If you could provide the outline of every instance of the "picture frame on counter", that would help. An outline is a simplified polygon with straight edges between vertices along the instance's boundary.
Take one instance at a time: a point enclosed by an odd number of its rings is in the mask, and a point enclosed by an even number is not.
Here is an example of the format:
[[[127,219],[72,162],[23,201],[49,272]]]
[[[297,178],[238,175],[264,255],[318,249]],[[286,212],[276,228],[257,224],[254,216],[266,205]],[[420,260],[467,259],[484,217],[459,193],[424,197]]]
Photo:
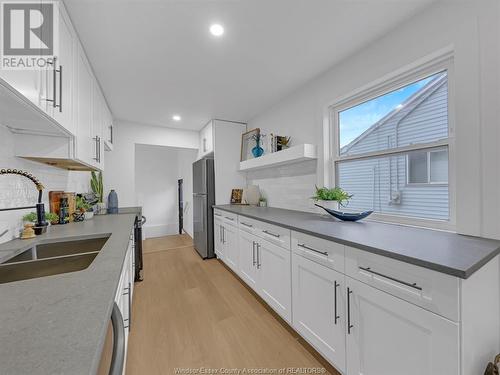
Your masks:
[[[255,145],[256,144],[255,137],[256,136],[260,135],[260,128],[256,128],[242,134],[241,143],[241,150],[240,161],[243,161],[248,160],[254,158],[254,157],[251,150]]]

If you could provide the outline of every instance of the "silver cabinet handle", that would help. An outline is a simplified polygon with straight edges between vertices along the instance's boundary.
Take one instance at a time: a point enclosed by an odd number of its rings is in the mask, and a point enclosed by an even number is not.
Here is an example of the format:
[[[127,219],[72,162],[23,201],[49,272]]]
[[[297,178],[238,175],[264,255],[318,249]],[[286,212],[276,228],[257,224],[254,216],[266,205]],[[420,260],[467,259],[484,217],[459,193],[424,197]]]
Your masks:
[[[263,230],[263,233],[270,235],[277,238],[280,238],[280,235],[278,234],[273,233],[266,230]]]
[[[328,252],[324,252],[319,250],[317,250],[306,245],[301,243],[298,243],[297,246],[307,250],[309,250],[323,255],[328,256]]]
[[[348,323],[347,321],[348,334],[351,334],[351,329],[355,327],[353,326],[355,325],[351,324],[351,311],[350,296],[353,292],[352,291],[348,286],[347,291],[347,315]]]
[[[60,65],[59,68],[60,69],[55,71],[59,72],[60,77],[59,84],[59,104],[55,106],[59,108],[59,112],[62,113],[63,107],[62,100],[63,82],[63,66]]]
[[[225,234],[225,227],[222,226],[221,229],[222,227],[222,241],[224,245],[226,243]]]
[[[225,216],[225,219],[232,221],[234,221],[234,218],[229,217]]]
[[[252,256],[253,265],[255,268],[256,264],[256,260],[255,255],[256,251],[255,247],[256,249],[256,242],[254,241],[253,240]]]
[[[246,222],[240,222],[241,224],[249,228],[252,228],[253,226],[253,225],[245,223]]]
[[[337,290],[340,285],[335,279],[334,284],[334,320],[334,324],[337,325],[337,322],[340,317],[337,312]]]
[[[214,215],[217,216],[221,217],[222,215],[216,212],[214,212]]]
[[[380,276],[404,285],[421,291],[423,287],[418,286],[417,283],[412,283],[406,282],[396,278],[391,277],[375,271],[373,270],[369,267],[363,267],[359,266],[358,268],[361,270],[368,272],[375,275]]]
[[[125,330],[121,313],[118,306],[115,301],[113,306],[111,318],[113,330],[113,349],[110,369],[109,374],[112,375],[122,375],[123,371],[123,367],[125,358]]]
[[[257,253],[257,269],[260,269],[261,265],[261,261],[260,250],[261,245],[258,243],[256,243]]]

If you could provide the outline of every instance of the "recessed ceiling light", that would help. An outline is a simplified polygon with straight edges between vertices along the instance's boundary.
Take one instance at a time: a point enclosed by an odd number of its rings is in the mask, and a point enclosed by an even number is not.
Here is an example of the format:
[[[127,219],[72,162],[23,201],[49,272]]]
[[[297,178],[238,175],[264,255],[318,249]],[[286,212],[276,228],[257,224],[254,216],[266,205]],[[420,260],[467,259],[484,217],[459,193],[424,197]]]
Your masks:
[[[212,24],[209,29],[212,35],[216,36],[218,37],[223,35],[224,33],[224,29],[222,25],[218,24]]]
[[[174,121],[179,121],[181,120],[181,116],[179,115],[173,115],[172,118]]]

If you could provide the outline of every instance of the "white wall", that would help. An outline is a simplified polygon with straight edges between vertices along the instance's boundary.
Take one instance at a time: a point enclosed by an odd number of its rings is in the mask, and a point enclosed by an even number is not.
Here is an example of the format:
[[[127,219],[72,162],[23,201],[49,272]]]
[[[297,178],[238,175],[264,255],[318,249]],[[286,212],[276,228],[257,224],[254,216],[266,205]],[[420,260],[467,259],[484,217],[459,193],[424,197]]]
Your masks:
[[[249,183],[259,184],[270,205],[294,209],[309,209],[310,203],[305,203],[314,191],[314,183],[321,185],[325,183],[324,164],[327,159],[323,153],[323,118],[325,107],[342,97],[391,73],[451,45],[454,51],[454,75],[455,97],[450,99],[456,104],[454,116],[456,127],[451,135],[455,137],[457,171],[456,176],[456,228],[459,233],[489,237],[500,238],[500,197],[498,190],[500,179],[500,168],[498,147],[500,143],[499,120],[499,13],[499,2],[494,0],[439,2],[369,46],[332,68],[249,122],[248,129],[258,127],[292,137],[294,143],[315,143],[318,147],[320,155],[314,172],[307,168],[301,177],[294,168],[276,170],[273,177],[268,170],[261,175],[256,172],[248,176]],[[289,188],[294,199],[284,198]]]
[[[121,121],[116,121],[114,129],[114,151],[105,153],[105,170],[104,177],[105,195],[107,195],[112,188],[117,191],[120,206],[137,206],[135,187],[135,145],[138,144],[162,146],[193,149],[198,149],[199,143],[199,137],[198,132],[152,126]]]
[[[62,190],[70,192],[88,192],[90,189],[89,183],[90,179],[90,172],[72,172],[25,160],[14,156],[14,137],[6,127],[0,125],[0,168],[22,169],[28,171],[39,179],[45,187],[43,194],[43,200],[46,205],[46,211],[49,212],[48,201],[48,192],[52,190]],[[23,177],[12,175],[2,175],[0,178],[0,208],[6,208],[24,206],[33,206],[37,201],[38,197],[38,193],[33,183],[27,179]],[[0,237],[0,244],[20,235],[19,232],[22,228],[22,215],[35,210],[30,210],[0,212],[0,233],[9,228],[10,233]]]
[[[184,182],[185,216],[184,220],[186,232],[192,236],[192,177],[192,164],[196,159],[197,149],[180,149],[161,146],[135,145],[135,187],[137,198],[137,202],[143,209],[143,213],[147,218],[147,222],[144,227],[145,238],[158,237],[168,235],[178,234],[178,179],[183,178]]]

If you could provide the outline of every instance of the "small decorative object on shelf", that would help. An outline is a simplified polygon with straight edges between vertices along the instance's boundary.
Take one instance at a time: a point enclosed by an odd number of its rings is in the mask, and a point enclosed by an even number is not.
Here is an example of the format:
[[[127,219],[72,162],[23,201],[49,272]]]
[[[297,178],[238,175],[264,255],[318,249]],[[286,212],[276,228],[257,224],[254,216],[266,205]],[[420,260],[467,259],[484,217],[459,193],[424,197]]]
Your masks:
[[[255,147],[252,148],[252,153],[255,158],[257,158],[263,155],[264,151],[260,144],[261,144],[261,137],[260,133],[258,134],[253,135],[253,138],[256,144]]]
[[[486,369],[484,373],[484,375],[498,375],[500,372],[500,354],[498,354],[493,361],[494,362],[489,362]]]
[[[255,136],[259,135],[259,140],[260,138],[260,130],[261,129],[257,128],[242,134],[241,144],[241,148],[240,161],[243,161],[251,159],[255,157],[252,152],[252,148],[254,147],[255,143]]]
[[[240,204],[242,203],[243,189],[232,189],[231,196],[231,201],[230,199],[231,204]]]
[[[326,211],[329,214],[340,220],[345,221],[351,221],[353,222],[358,221],[367,217],[373,213],[373,211],[366,211],[357,213],[353,213],[338,211],[331,209],[329,209],[317,204],[314,205],[318,207],[319,207]]]
[[[243,203],[256,206],[259,205],[260,195],[261,197],[259,186],[257,185],[249,185],[244,189],[243,194]]]
[[[316,186],[315,188],[316,190],[315,195],[311,198],[316,202],[322,203],[319,205],[316,204],[317,207],[325,208],[332,210],[338,210],[340,206],[343,206],[352,196],[339,187],[329,188],[324,187],[320,188]],[[321,209],[320,213],[324,213]]]

